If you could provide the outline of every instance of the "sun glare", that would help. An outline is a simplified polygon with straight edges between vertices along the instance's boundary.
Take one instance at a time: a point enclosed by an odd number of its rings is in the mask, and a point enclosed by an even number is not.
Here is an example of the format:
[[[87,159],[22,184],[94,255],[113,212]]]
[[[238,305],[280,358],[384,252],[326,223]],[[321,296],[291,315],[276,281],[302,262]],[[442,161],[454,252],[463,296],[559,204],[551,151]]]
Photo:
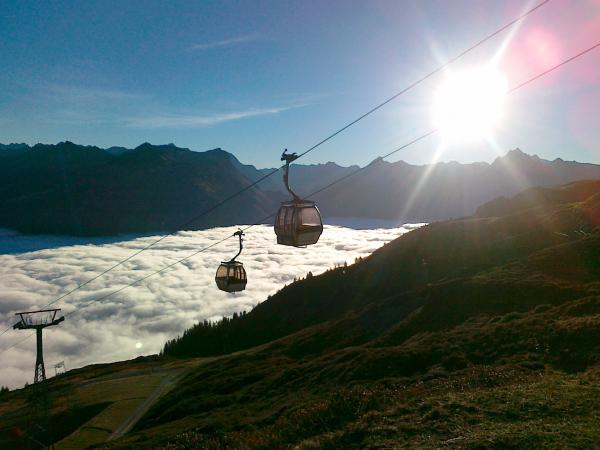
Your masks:
[[[482,68],[459,72],[450,72],[436,92],[433,112],[435,124],[439,129],[445,143],[456,143],[491,138],[494,130],[498,125],[502,117],[504,102],[507,91],[507,82],[503,74],[495,69]]]

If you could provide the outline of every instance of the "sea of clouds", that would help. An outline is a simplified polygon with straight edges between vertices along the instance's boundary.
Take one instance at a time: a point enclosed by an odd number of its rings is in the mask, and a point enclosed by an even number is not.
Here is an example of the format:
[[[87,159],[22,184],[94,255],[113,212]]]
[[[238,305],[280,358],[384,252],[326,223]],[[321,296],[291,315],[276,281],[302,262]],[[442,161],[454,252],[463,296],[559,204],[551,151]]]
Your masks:
[[[244,250],[238,260],[244,263],[249,279],[246,292],[229,294],[217,290],[213,276],[220,261],[230,259],[237,251],[237,239],[230,239],[134,286],[102,300],[98,299],[142,277],[220,240],[234,232],[235,227],[178,233],[166,239],[52,306],[60,308],[67,319],[59,325],[44,330],[44,355],[47,376],[54,376],[54,364],[64,360],[67,370],[93,363],[116,361],[159,352],[166,340],[175,337],[197,322],[206,319],[216,319],[244,310],[248,311],[286,284],[311,272],[316,275],[333,266],[353,262],[356,257],[368,255],[385,243],[418,226],[418,224],[388,229],[359,230],[337,226],[327,226],[318,244],[303,249],[276,245],[272,226],[256,226],[247,231]],[[157,239],[153,236],[93,240],[86,244],[74,238],[62,238],[24,236],[3,232],[0,236],[0,295],[0,333],[15,324],[15,312],[38,309]],[[15,388],[32,381],[35,358],[35,339],[30,337],[9,350],[5,349],[32,332],[11,330],[0,336],[0,384]]]

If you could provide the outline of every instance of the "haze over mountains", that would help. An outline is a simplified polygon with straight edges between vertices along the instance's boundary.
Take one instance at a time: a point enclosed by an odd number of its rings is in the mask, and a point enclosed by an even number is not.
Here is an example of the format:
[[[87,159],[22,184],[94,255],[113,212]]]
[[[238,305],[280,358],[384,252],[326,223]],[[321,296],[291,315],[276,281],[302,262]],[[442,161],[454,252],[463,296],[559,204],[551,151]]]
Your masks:
[[[38,144],[32,147],[22,144],[0,145],[0,226],[28,233],[96,235],[175,230],[184,225],[185,230],[256,222],[274,212],[281,200],[288,198],[279,174],[275,174],[222,207],[197,220],[190,220],[217,203],[262,177],[274,169],[258,169],[240,162],[232,154],[220,149],[198,152],[169,145],[143,144],[134,149],[115,147],[106,149],[64,142],[54,145]],[[517,149],[491,163],[460,164],[455,162],[416,166],[401,161],[392,164],[378,159],[367,168],[315,196],[325,218],[339,217],[388,220],[396,223],[427,222],[471,215],[482,204],[500,196],[511,196],[529,187],[554,185],[600,177],[600,166],[560,160],[549,161],[528,155]],[[357,170],[358,166],[344,167],[331,162],[317,165],[294,165],[289,181],[300,195],[308,195],[324,186]]]

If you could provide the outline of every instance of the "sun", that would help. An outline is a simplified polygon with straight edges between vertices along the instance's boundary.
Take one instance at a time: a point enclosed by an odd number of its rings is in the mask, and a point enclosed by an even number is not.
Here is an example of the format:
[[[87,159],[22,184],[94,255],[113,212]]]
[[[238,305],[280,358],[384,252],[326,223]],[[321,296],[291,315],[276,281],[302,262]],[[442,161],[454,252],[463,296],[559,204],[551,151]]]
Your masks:
[[[498,127],[503,115],[504,104],[507,91],[507,84],[505,76],[496,69],[488,68],[478,68],[457,72],[448,72],[444,81],[436,91],[433,110],[434,122],[442,135],[444,143],[459,143],[491,138],[494,130]]]

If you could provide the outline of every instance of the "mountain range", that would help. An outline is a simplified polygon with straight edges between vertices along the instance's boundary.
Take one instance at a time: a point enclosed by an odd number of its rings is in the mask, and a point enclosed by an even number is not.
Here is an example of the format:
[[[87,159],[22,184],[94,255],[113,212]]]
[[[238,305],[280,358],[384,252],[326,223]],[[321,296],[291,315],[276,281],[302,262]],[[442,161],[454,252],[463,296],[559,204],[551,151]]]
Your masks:
[[[133,149],[121,147],[101,148],[64,142],[54,145],[37,144],[31,147],[25,144],[0,145],[0,226],[28,233],[87,235],[103,235],[195,229],[257,222],[275,212],[280,202],[288,198],[279,174],[268,177],[223,207],[212,207],[273,171],[243,164],[231,154],[221,149],[198,152],[170,145],[143,144]],[[355,218],[384,220],[397,224],[411,222],[429,222],[471,215],[482,204],[500,196],[511,196],[528,187],[547,186],[600,177],[600,166],[560,160],[547,161],[515,149],[491,163],[461,164],[454,162],[418,166],[400,162],[391,163],[378,159],[362,169],[357,166],[343,167],[331,162],[313,165],[294,164],[290,177],[291,186],[301,195],[308,195],[337,180],[344,179],[312,197],[317,201],[325,219]]]

